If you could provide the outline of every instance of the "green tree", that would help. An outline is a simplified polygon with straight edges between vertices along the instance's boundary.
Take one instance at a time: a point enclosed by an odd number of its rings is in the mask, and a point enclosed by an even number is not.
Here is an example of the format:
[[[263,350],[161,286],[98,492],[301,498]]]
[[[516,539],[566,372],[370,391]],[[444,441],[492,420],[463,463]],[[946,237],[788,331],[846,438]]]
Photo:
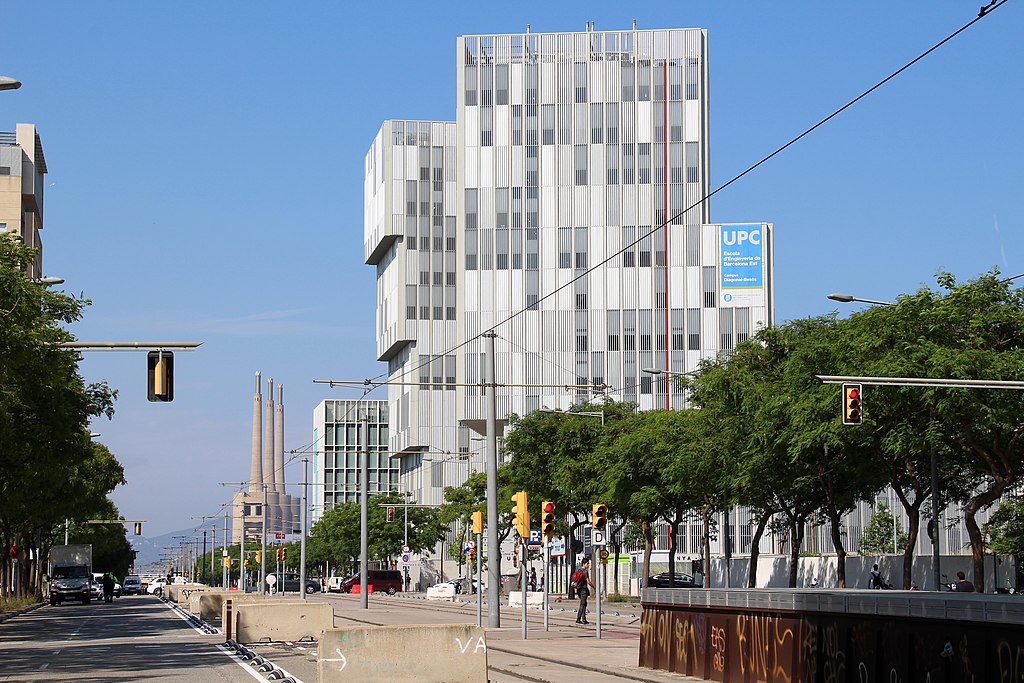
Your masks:
[[[906,548],[908,537],[901,527],[897,529],[895,518],[885,502],[878,504],[860,537],[858,552],[862,555],[871,556],[901,552]],[[896,545],[894,548],[894,529],[896,537]]]
[[[1024,499],[1014,498],[1002,502],[996,511],[991,515],[986,529],[990,536],[990,547],[994,553],[1020,557],[1024,556]]]
[[[105,497],[122,478],[120,474],[104,481],[104,471],[97,475],[85,468],[90,461],[111,455],[99,453],[89,439],[89,419],[103,415],[112,416],[115,393],[104,384],[85,385],[77,370],[79,355],[58,345],[73,338],[62,326],[80,319],[88,300],[65,295],[23,277],[35,254],[9,233],[0,234],[0,542],[6,547],[13,545],[46,549],[56,526],[63,518],[84,519]],[[41,587],[41,554],[29,563],[19,563],[24,574],[19,586],[29,586],[38,593]],[[10,586],[11,564],[6,555],[0,565],[3,587]]]

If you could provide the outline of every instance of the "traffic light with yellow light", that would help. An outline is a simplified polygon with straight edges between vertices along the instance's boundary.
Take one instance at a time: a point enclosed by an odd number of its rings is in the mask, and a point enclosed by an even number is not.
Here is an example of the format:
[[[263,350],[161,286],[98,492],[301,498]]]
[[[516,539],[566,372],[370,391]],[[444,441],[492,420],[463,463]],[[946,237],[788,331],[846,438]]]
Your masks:
[[[528,504],[528,495],[526,491],[519,491],[510,498],[513,503],[513,525],[521,538],[528,539],[530,536],[530,518]]]
[[[842,415],[844,425],[862,425],[863,414],[862,385],[858,383],[842,384],[842,394],[843,398]]]
[[[483,511],[476,511],[471,514],[472,526],[472,532],[475,534],[483,534],[484,528]]]
[[[173,353],[160,350],[148,352],[148,361],[147,380],[148,386],[147,397],[150,402],[169,402],[173,400]]]
[[[554,519],[555,504],[550,501],[542,501],[542,513],[541,517],[542,527],[542,534],[549,542],[555,534],[555,517]]]
[[[597,503],[592,505],[592,517],[591,524],[594,529],[602,530],[606,528],[608,521],[607,517],[608,511],[608,506],[601,503]]]

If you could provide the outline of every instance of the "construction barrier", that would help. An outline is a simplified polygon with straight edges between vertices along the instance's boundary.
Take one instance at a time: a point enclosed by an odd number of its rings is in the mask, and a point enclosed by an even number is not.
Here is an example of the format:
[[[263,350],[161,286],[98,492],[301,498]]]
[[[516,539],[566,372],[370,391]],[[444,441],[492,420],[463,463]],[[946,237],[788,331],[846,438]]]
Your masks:
[[[314,603],[299,601],[283,601],[275,600],[258,603],[236,604],[231,599],[234,607],[233,622],[234,640],[239,643],[274,642],[309,640],[319,641],[324,630],[334,628],[334,618],[333,607],[327,603]]]
[[[527,603],[527,607],[541,609],[543,605],[544,596],[543,592],[536,591],[532,592],[528,591],[526,594]],[[509,607],[522,607],[522,591],[511,591],[509,594]]]
[[[198,605],[196,610],[192,610],[190,601],[190,611],[205,621],[223,623],[223,608],[225,599],[231,599],[235,605],[242,604],[249,604],[255,602],[261,602],[265,600],[265,596],[258,593],[245,593],[222,591],[212,591],[198,594]]]
[[[426,596],[429,599],[451,599],[455,594],[455,587],[449,584],[442,584],[442,585],[427,587]]]
[[[408,683],[430,681],[444,681],[448,683],[488,683],[485,629],[469,624],[438,624],[371,627],[355,627],[325,630],[318,646],[318,683],[381,683]]]
[[[361,585],[357,583],[352,586],[351,593],[354,594],[361,594]],[[374,584],[368,584],[367,589],[367,594],[371,596],[374,592]]]

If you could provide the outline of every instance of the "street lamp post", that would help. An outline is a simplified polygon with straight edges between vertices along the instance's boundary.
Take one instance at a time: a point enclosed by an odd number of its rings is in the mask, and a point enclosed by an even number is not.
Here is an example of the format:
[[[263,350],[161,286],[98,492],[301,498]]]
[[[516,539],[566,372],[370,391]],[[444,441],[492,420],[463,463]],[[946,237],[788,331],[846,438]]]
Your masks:
[[[10,77],[4,76],[0,76],[0,90],[13,90],[17,89],[21,87],[21,82],[16,79]]]

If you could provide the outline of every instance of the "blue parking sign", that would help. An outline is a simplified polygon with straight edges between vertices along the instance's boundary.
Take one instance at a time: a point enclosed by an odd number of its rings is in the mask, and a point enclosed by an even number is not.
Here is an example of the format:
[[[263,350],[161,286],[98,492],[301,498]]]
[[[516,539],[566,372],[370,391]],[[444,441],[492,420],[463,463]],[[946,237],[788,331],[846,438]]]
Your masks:
[[[528,549],[540,549],[542,546],[542,535],[540,529],[531,529],[530,534],[529,540],[527,545]]]

